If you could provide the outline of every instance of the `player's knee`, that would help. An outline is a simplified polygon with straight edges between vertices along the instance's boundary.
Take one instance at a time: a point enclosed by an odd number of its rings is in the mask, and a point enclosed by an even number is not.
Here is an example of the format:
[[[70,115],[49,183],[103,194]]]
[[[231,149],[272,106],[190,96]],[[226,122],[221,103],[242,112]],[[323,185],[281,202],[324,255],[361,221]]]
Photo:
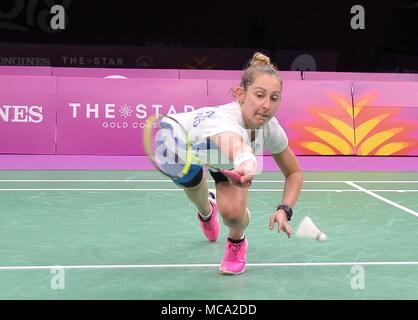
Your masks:
[[[219,203],[218,206],[219,211],[221,214],[223,219],[229,226],[240,225],[242,224],[242,222],[246,217],[246,210],[240,206],[232,203],[227,204],[219,206]]]

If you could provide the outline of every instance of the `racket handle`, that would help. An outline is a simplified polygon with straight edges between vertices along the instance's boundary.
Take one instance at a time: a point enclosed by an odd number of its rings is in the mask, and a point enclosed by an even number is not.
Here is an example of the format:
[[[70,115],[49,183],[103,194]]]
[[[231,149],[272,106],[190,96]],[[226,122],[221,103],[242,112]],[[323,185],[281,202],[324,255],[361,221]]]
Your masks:
[[[240,175],[240,174],[230,170],[220,170],[221,172],[222,173],[230,179],[232,183],[233,182],[239,184],[241,184],[241,179],[242,175]]]

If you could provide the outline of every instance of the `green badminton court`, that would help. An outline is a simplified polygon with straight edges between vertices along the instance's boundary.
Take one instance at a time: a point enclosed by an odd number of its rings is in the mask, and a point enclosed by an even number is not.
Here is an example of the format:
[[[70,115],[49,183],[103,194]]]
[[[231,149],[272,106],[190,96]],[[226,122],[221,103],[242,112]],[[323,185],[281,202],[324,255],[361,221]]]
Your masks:
[[[358,172],[305,172],[305,182],[292,222],[294,231],[304,215],[310,216],[319,228],[328,235],[328,241],[321,242],[293,237],[289,240],[285,235],[268,229],[269,217],[282,196],[283,176],[279,173],[264,173],[257,177],[250,190],[248,206],[253,216],[247,232],[249,243],[246,273],[236,276],[227,276],[219,274],[218,267],[223,256],[227,229],[222,225],[220,239],[213,244],[205,240],[196,217],[196,211],[182,191],[159,173],[150,171],[15,171],[0,171],[0,299],[135,299],[148,300],[182,299],[213,300],[236,299],[268,300],[305,299],[418,299],[418,173]]]

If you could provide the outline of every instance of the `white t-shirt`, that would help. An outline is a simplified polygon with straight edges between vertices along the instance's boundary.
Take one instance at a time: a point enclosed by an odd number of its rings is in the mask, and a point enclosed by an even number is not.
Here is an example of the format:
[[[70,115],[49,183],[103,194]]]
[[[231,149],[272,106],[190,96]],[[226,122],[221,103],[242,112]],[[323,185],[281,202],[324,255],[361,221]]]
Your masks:
[[[191,112],[179,113],[170,116],[176,119],[187,130],[191,144],[202,142],[207,138],[225,132],[235,132],[241,136],[246,144],[251,145],[256,155],[261,155],[265,149],[274,154],[278,154],[285,150],[288,145],[288,139],[286,133],[280,125],[275,117],[271,119],[257,130],[254,141],[251,141],[250,130],[245,128],[245,124],[242,115],[240,105],[235,101],[228,104],[211,107],[205,107],[197,109]]]

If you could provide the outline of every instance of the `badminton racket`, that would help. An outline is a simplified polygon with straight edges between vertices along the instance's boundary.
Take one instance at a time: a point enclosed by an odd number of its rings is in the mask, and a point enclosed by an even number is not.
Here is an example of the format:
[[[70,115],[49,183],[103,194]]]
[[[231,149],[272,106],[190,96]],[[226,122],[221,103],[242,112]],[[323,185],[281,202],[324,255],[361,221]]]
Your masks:
[[[143,143],[145,151],[149,159],[160,172],[171,178],[180,178],[186,175],[189,171],[192,164],[200,164],[214,171],[222,172],[232,183],[240,184],[242,176],[234,171],[220,168],[196,156],[193,151],[193,147],[188,134],[184,127],[175,119],[167,115],[153,115],[147,119],[143,135]]]

